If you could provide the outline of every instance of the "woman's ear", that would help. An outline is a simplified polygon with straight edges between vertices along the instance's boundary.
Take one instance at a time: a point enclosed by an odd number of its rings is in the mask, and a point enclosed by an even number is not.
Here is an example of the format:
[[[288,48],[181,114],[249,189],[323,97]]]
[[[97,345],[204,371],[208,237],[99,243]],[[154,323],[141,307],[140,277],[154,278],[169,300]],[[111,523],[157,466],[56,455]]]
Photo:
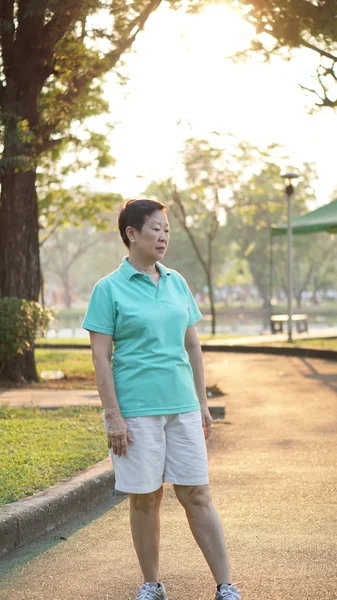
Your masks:
[[[130,243],[134,243],[135,241],[134,228],[130,226],[128,226],[125,231],[128,238],[130,242]]]

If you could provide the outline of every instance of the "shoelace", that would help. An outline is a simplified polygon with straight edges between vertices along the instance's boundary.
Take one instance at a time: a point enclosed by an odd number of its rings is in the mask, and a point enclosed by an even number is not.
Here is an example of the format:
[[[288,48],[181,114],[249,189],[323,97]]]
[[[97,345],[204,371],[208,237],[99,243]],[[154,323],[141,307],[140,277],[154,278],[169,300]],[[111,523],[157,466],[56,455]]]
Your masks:
[[[234,586],[234,584],[233,583],[230,587],[225,590],[226,589],[222,589],[220,592],[222,600],[237,600],[241,597],[239,596],[241,595],[237,594],[237,590]]]
[[[145,584],[145,587],[144,585],[140,588],[138,593],[136,597],[136,600],[153,600],[157,591],[157,589],[152,586]]]

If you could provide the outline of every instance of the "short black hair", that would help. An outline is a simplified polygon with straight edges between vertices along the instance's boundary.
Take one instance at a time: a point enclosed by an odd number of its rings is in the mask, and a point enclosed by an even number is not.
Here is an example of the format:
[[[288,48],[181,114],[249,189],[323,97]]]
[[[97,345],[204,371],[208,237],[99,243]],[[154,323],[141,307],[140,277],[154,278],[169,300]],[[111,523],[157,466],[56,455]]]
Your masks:
[[[118,225],[121,237],[126,247],[130,249],[130,241],[126,233],[126,228],[130,226],[133,227],[140,232],[144,224],[147,217],[157,210],[166,210],[166,206],[161,202],[154,200],[144,198],[146,199],[132,199],[126,202],[120,209],[118,219]]]

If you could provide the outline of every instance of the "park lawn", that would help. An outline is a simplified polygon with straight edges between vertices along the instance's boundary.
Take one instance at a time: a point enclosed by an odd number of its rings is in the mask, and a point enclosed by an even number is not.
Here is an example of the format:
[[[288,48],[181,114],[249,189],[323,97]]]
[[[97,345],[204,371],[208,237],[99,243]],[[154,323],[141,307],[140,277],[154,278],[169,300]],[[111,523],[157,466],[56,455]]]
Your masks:
[[[322,350],[337,350],[337,338],[317,338],[308,340],[304,339],[296,339],[290,344],[287,342],[263,342],[259,343],[259,346],[268,346],[285,347],[289,347],[298,346],[304,348],[316,348]]]
[[[46,382],[47,385],[70,388],[74,387],[78,388],[83,387],[95,387],[95,373],[90,349],[69,350],[61,349],[35,349],[35,355],[37,371],[40,378],[42,371],[53,371],[60,370],[64,373],[65,378],[61,380],[51,381]],[[42,379],[39,380],[44,383]]]
[[[70,407],[53,410],[42,410],[32,407],[17,409],[0,406],[0,469],[1,475],[0,498],[0,506],[24,498],[44,489],[89,467],[108,456],[108,449],[102,419],[102,409],[94,407]]]
[[[73,344],[81,346],[90,346],[90,342],[89,338],[38,338],[35,340],[35,344],[46,346],[53,345],[51,346],[66,344]]]
[[[315,338],[317,339],[303,340],[295,340],[295,344],[298,346],[305,347],[315,347],[321,349],[326,349],[337,350],[337,338]]]
[[[227,339],[245,337],[249,337],[249,335],[235,334],[226,334],[222,333],[214,334],[215,335],[208,333],[198,333],[198,337],[201,343],[205,341],[208,341],[222,339]]]
[[[69,350],[65,349],[35,349],[35,357],[37,366],[38,374],[45,370],[55,370],[60,369],[68,376],[77,376],[75,377],[90,375],[94,374],[94,368],[92,360],[92,354],[90,349]]]

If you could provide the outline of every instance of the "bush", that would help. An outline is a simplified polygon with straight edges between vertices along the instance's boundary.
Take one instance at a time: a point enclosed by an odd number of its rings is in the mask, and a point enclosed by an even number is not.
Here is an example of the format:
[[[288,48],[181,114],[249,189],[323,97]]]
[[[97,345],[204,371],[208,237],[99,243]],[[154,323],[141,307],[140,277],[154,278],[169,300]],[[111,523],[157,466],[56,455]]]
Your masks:
[[[39,303],[14,297],[0,298],[0,373],[7,370],[8,365],[17,358],[33,351],[35,338],[45,334],[48,324],[53,318],[53,312],[49,309],[42,307]]]

